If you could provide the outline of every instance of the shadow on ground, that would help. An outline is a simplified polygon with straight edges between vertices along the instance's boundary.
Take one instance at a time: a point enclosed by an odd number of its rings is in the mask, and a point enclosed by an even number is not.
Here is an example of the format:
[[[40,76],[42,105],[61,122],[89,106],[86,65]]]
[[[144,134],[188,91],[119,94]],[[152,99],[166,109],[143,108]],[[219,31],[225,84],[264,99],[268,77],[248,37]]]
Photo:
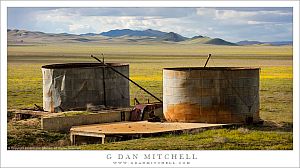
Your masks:
[[[244,127],[250,130],[265,131],[273,131],[288,132],[292,132],[293,130],[293,123],[289,122],[279,122],[279,123],[271,121],[267,121],[265,120],[263,124],[244,125],[241,127]]]

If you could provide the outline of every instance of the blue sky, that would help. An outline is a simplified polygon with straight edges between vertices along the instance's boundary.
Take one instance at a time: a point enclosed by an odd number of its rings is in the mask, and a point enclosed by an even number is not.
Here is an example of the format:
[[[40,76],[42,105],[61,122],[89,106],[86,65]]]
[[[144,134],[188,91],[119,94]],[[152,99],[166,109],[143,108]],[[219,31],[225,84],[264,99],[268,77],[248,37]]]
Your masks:
[[[137,30],[154,29],[168,32],[172,31],[188,37],[192,37],[198,35],[202,35],[216,38],[216,37],[235,42],[243,40],[274,41],[281,41],[292,40],[293,36],[293,12],[292,8],[258,8],[242,7],[240,8],[8,8],[8,28],[13,29],[21,29],[46,32],[51,33],[60,33],[64,32],[78,34],[91,32],[98,33],[115,29],[132,29]]]

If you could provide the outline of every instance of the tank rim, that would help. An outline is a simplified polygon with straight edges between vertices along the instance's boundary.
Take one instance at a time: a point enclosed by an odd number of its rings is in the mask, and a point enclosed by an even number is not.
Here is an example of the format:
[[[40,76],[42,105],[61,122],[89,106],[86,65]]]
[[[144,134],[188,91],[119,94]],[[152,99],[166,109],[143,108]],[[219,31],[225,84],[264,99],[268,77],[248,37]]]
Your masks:
[[[42,68],[49,69],[60,69],[77,68],[87,68],[100,67],[104,67],[103,64],[99,63],[65,63],[61,64],[55,64],[43,65]],[[105,63],[107,64],[114,67],[124,66],[128,66],[130,64],[126,63]]]
[[[258,67],[174,67],[170,68],[163,68],[163,70],[168,70],[181,71],[198,70],[222,70],[226,71],[243,70],[260,70],[260,68]]]

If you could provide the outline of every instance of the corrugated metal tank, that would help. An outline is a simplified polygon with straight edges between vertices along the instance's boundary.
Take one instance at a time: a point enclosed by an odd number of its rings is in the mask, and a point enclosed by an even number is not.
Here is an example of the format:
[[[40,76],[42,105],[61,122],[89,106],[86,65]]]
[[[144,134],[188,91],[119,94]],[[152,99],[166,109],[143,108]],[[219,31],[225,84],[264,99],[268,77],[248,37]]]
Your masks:
[[[259,122],[259,78],[260,68],[254,68],[222,67],[211,67],[207,68],[199,67],[185,67],[181,68],[163,68],[163,112],[165,117],[168,121],[183,122],[195,122],[218,123],[244,123]]]
[[[86,108],[87,104],[98,105],[104,105],[118,107],[129,107],[130,103],[129,90],[129,81],[109,68],[97,63],[68,63],[66,64],[55,64],[42,66],[43,80],[43,107],[45,111],[55,112],[75,108]],[[129,77],[129,64],[106,63],[111,66],[128,77]]]

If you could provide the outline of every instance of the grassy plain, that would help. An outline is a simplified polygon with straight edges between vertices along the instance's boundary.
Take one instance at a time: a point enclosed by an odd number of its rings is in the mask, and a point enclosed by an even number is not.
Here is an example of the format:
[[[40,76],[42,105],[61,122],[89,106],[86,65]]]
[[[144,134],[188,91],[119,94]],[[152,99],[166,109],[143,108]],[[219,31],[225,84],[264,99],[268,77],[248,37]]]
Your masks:
[[[252,66],[261,67],[260,94],[260,114],[261,118],[268,121],[266,125],[259,127],[232,128],[228,129],[212,130],[193,135],[169,135],[161,137],[148,138],[98,145],[79,146],[78,149],[292,149],[292,130],[293,112],[292,108],[293,94],[293,86],[292,47],[288,46],[282,46],[278,47],[270,46],[213,46],[209,45],[205,46],[175,44],[153,45],[128,45],[122,44],[118,45],[108,44],[102,45],[69,44],[57,45],[19,46],[8,46],[8,109],[32,108],[36,104],[42,106],[42,79],[41,66],[45,64],[71,62],[96,62],[89,56],[92,54],[97,56],[104,52],[106,62],[123,62],[130,63],[130,78],[146,88],[151,92],[162,99],[162,67],[203,66],[208,53],[213,54],[208,66]],[[29,137],[25,133],[28,123],[12,121],[9,124],[8,134],[9,140],[11,146],[39,146],[39,141],[27,141]],[[136,97],[141,101],[145,102],[148,98],[152,101],[153,99],[134,86],[130,85],[131,100]],[[53,141],[49,142],[45,139],[53,133],[45,133],[40,136],[40,140],[44,138],[45,145],[49,146]],[[52,135],[55,137],[61,137],[54,140],[53,143],[60,140],[68,141],[64,135]],[[29,127],[39,133],[39,126]],[[25,141],[29,143],[23,144],[19,142]],[[170,141],[175,142],[170,145]],[[25,127],[21,127],[22,123]]]

